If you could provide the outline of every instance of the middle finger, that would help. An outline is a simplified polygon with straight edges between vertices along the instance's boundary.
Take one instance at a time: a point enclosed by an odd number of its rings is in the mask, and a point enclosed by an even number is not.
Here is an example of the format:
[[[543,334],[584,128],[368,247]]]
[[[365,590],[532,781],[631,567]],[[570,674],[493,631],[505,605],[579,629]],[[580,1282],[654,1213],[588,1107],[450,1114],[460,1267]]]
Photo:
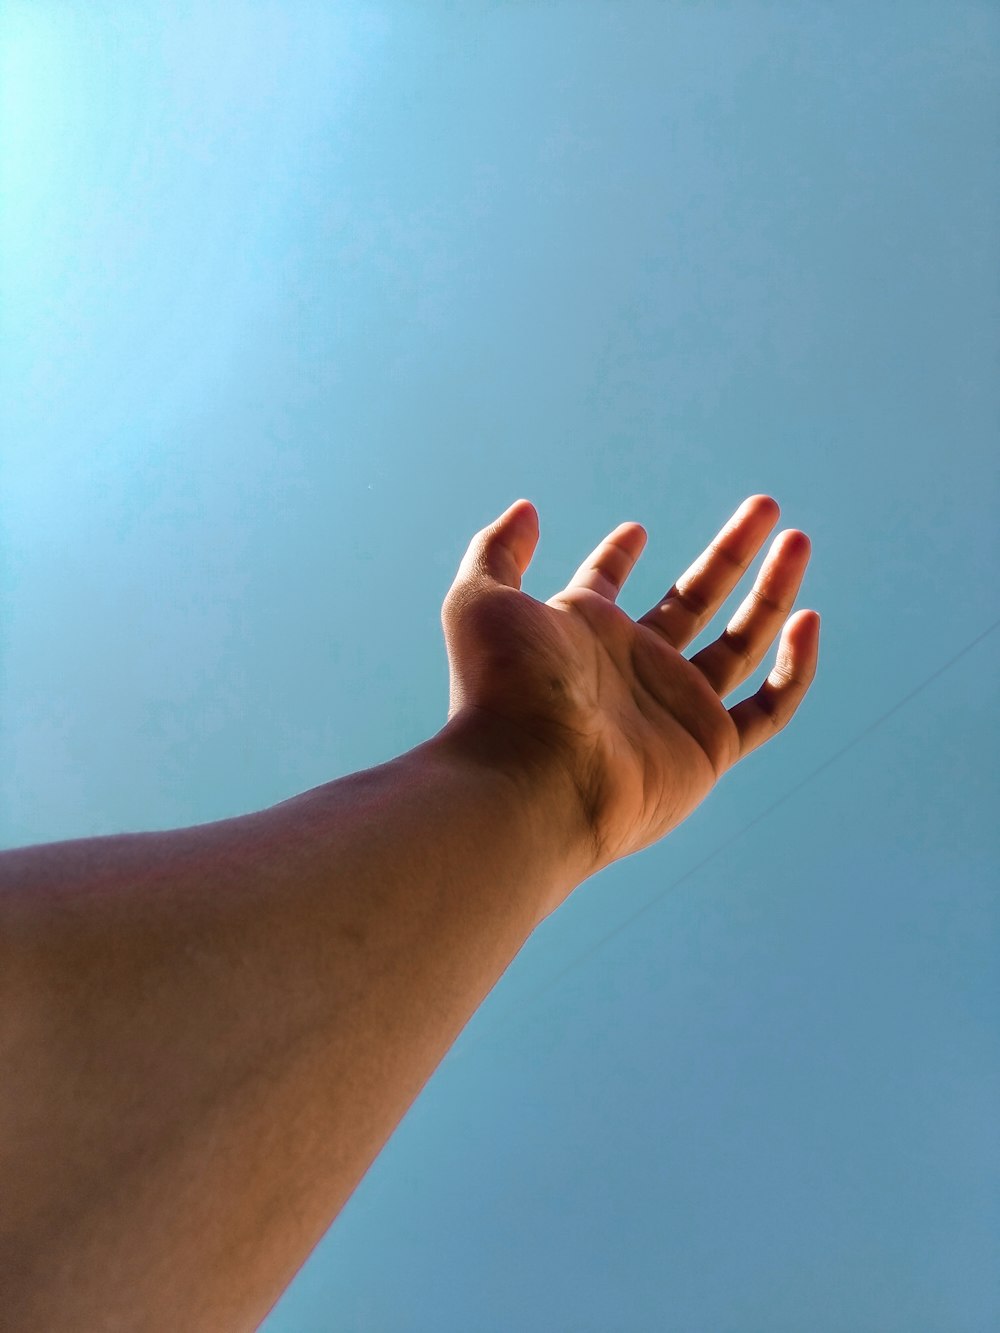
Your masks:
[[[675,583],[662,600],[639,620],[664,638],[678,651],[691,642],[714,615],[744,574],[777,521],[780,511],[777,501],[766,495],[756,495],[745,500],[709,546]]]

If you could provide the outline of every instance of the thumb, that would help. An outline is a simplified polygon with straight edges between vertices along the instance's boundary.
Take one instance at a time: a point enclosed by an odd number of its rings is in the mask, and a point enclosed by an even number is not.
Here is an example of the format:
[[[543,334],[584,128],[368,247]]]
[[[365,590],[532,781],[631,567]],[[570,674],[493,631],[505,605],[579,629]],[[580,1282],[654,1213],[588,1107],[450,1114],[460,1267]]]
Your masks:
[[[521,498],[513,504],[497,519],[474,537],[462,562],[459,573],[463,577],[483,578],[516,589],[520,589],[521,579],[531,560],[539,538],[539,522],[536,509],[530,501]]]

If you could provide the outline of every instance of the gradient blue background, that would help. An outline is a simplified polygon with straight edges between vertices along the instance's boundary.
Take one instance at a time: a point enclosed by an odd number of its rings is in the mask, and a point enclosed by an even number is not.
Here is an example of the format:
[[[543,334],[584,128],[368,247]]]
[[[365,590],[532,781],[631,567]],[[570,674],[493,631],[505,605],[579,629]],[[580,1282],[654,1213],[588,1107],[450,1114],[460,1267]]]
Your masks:
[[[443,724],[448,687],[438,608],[470,535],[522,494],[539,506],[543,537],[525,587],[547,598],[607,530],[626,518],[644,522],[651,540],[621,602],[641,614],[749,492],[770,491],[816,550],[800,603],[824,613],[821,673],[794,726],[739,768],[671,839],[593,879],[529,941],[266,1325],[266,1332],[465,1333],[977,1331],[1000,1327],[1000,1021],[995,688],[1000,633],[992,635],[804,787],[802,780],[996,619],[999,12],[995,4],[31,3],[5,5],[2,20],[2,838],[4,845],[200,823],[255,809],[418,744]],[[787,792],[790,799],[730,843],[726,841]]]

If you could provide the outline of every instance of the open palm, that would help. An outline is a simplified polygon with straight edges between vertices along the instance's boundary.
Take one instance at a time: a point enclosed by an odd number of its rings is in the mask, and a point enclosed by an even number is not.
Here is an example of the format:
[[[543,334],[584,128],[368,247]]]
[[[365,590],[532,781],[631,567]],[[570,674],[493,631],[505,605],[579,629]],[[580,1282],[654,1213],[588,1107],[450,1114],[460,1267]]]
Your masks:
[[[751,591],[717,639],[688,660],[682,652],[711,619],[747,569],[777,521],[779,508],[773,499],[760,494],[745,501],[705,551],[647,613],[634,622],[615,602],[646,542],[646,533],[638,523],[623,523],[603,540],[562,590],[543,604],[519,589],[538,540],[538,517],[531,503],[520,500],[472,541],[442,611],[451,672],[450,717],[461,712],[480,716],[508,731],[514,742],[556,756],[578,792],[593,841],[595,870],[658,840],[696,808],[728,768],[779,731],[793,715],[814,676],[818,647],[819,616],[807,610],[788,618],[809,558],[809,539],[796,529],[783,532],[774,542]],[[722,700],[758,667],[782,627],[776,664],[757,693],[728,709]]]

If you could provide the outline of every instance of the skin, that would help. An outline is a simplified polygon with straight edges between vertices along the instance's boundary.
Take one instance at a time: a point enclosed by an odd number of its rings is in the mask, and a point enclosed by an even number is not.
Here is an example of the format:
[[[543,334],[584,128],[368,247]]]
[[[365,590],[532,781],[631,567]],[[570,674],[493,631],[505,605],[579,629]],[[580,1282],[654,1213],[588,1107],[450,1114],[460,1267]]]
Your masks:
[[[18,1330],[250,1329],[258,1325],[316,1244],[471,1015],[538,923],[589,875],[659,840],[697,807],[724,773],[787,724],[814,677],[820,618],[812,611],[790,612],[809,557],[809,539],[792,529],[774,540],[753,589],[716,641],[689,659],[682,653],[741,579],[778,519],[775,501],[755,495],[647,614],[633,622],[614,601],[647,540],[640,524],[623,523],[587,558],[565,588],[543,604],[519,590],[538,538],[538,514],[521,500],[473,539],[442,610],[452,680],[448,720],[437,736],[385,765],[342,778],[255,814],[165,833],[125,835],[22,848],[0,854],[0,1264],[6,1327]],[[780,630],[776,664],[758,693],[728,708],[725,699],[762,661]]]

